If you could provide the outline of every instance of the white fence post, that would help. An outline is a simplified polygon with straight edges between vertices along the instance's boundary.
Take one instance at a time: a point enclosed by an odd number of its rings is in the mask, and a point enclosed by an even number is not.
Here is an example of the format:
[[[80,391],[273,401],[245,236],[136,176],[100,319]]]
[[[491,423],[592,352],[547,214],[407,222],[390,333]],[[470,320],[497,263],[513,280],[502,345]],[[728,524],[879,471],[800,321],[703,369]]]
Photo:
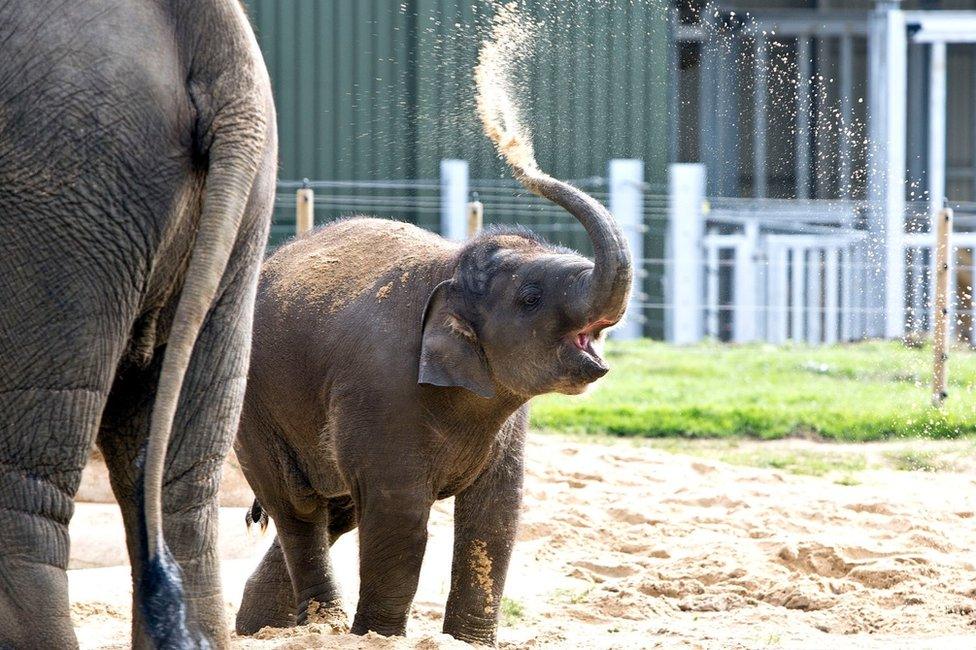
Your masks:
[[[759,300],[756,256],[758,247],[759,227],[757,220],[751,220],[744,225],[744,243],[736,247],[735,251],[733,301],[734,299],[733,326],[733,340],[739,343],[757,340],[757,328]]]
[[[642,160],[626,159],[618,159],[609,161],[609,209],[616,219],[626,238],[633,262],[633,274],[631,295],[625,318],[613,332],[615,338],[621,340],[631,340],[639,338],[643,335],[643,313],[642,304],[644,300],[643,283],[644,275],[644,239],[643,204],[644,164]]]
[[[440,223],[442,236],[453,241],[465,241],[467,237],[467,208],[469,192],[469,166],[467,160],[445,159],[440,162],[440,180],[441,210]]]
[[[877,0],[875,8],[870,14],[868,43],[869,131],[868,193],[871,237],[867,245],[872,268],[865,274],[866,286],[871,288],[866,295],[864,336],[896,338],[904,334],[904,252],[902,243],[904,231],[906,155],[907,57],[907,38],[904,14],[899,8],[900,0]]]
[[[791,252],[791,297],[790,301],[791,313],[791,340],[796,343],[802,343],[805,339],[805,330],[804,326],[806,305],[806,249],[796,245]]]
[[[822,332],[822,304],[821,285],[822,275],[821,248],[814,246],[809,249],[807,265],[806,309],[807,341],[810,345],[817,345],[821,342]]]
[[[768,292],[767,331],[767,338],[771,343],[782,344],[787,341],[789,297],[788,293],[788,250],[785,245],[778,244],[770,247],[769,262],[767,273]]]
[[[721,310],[720,299],[720,249],[716,242],[707,242],[705,257],[706,262],[705,279],[705,301],[704,305],[705,315],[705,336],[717,342],[720,338],[720,314]],[[714,234],[709,231],[709,235]]]
[[[839,341],[848,342],[855,338],[853,333],[854,325],[854,291],[852,285],[855,275],[853,266],[856,262],[853,246],[848,245],[841,252],[841,277],[840,334]]]
[[[666,293],[668,305],[667,341],[676,344],[688,344],[700,341],[703,335],[703,287],[702,240],[705,222],[703,211],[706,178],[704,165],[695,163],[676,163],[669,166],[668,256],[672,263],[666,270]]]
[[[837,246],[830,246],[825,253],[825,289],[826,293],[824,301],[825,306],[824,319],[824,343],[833,344],[837,342],[838,336],[840,276],[839,269],[839,251]]]

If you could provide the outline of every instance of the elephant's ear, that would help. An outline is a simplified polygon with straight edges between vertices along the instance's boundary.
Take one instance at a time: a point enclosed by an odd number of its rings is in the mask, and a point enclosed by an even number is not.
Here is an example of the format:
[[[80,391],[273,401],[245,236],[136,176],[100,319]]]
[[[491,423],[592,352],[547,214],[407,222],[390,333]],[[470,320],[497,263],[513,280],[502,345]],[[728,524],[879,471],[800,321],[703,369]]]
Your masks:
[[[435,288],[428,299],[422,322],[423,331],[419,367],[418,383],[447,387],[462,387],[486,399],[494,398],[495,394],[490,374],[475,333],[469,324],[450,308],[448,296],[453,286],[453,280],[446,280]]]

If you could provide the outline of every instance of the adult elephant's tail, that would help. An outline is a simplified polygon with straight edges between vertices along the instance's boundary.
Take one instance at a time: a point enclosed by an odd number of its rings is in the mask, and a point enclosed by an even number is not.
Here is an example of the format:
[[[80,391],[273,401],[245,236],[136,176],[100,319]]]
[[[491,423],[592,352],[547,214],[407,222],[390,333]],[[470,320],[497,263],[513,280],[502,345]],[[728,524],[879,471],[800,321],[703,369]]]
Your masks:
[[[163,537],[162,496],[165,459],[182,387],[196,342],[212,304],[233,251],[274,116],[266,70],[242,9],[239,14],[216,16],[228,32],[208,36],[221,44],[220,51],[198,53],[194,60],[189,88],[198,111],[199,141],[211,143],[204,148],[210,162],[203,190],[202,212],[164,357],[149,429],[142,484],[143,564],[136,597],[150,638],[157,648],[196,648],[210,645],[188,631],[181,575]]]

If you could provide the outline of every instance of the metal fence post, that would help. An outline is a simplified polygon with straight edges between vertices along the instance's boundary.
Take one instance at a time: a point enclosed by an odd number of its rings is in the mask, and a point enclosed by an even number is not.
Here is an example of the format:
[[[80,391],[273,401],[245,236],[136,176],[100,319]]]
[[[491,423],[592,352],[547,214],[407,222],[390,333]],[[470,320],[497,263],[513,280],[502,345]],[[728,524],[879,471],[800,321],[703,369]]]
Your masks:
[[[440,178],[441,212],[440,221],[441,235],[450,240],[461,242],[467,238],[467,208],[469,192],[469,166],[467,160],[445,159],[440,162]]]
[[[774,344],[783,344],[787,341],[789,309],[788,280],[788,250],[785,245],[777,244],[770,248],[769,260],[767,276],[768,287],[767,330],[767,339]]]
[[[608,169],[609,183],[609,209],[616,219],[627,241],[633,261],[633,276],[631,293],[626,315],[622,322],[614,331],[614,338],[621,340],[631,340],[639,338],[643,335],[643,315],[644,243],[643,202],[644,164],[642,160],[626,159],[610,160]]]
[[[856,338],[854,331],[855,318],[854,314],[855,304],[855,293],[853,285],[855,274],[854,268],[857,258],[855,254],[856,244],[845,247],[841,252],[841,282],[840,309],[841,313],[840,332],[839,341],[848,342]]]
[[[720,313],[722,308],[720,298],[720,249],[716,241],[710,241],[713,235],[717,234],[716,229],[712,228],[706,233],[705,252],[704,256],[705,262],[705,301],[703,306],[705,326],[705,337],[714,341],[720,341]]]
[[[807,329],[806,334],[807,342],[811,345],[816,345],[821,342],[822,334],[822,307],[821,282],[822,276],[821,249],[815,246],[810,248],[808,252],[807,268],[806,307],[806,323]]]
[[[665,312],[670,316],[667,322],[667,341],[677,344],[688,344],[700,341],[703,335],[703,316],[702,303],[703,297],[702,240],[704,228],[704,210],[706,174],[704,165],[696,163],[676,163],[669,166],[668,256],[672,263],[666,270],[667,301],[670,309]]]
[[[824,324],[824,343],[829,344],[837,343],[838,337],[840,282],[840,258],[838,246],[830,246],[825,253],[825,286],[826,294],[824,300],[825,307]]]

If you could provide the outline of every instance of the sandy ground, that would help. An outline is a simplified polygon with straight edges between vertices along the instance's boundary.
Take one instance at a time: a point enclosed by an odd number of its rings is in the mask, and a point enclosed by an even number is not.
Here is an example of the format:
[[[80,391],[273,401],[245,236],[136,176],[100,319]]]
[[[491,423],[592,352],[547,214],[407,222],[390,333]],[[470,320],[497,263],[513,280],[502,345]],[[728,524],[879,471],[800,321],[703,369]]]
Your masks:
[[[830,480],[727,465],[624,443],[604,445],[536,435],[529,446],[523,523],[506,590],[508,614],[499,635],[502,648],[543,647],[608,648],[700,647],[707,648],[976,648],[976,485],[971,472],[859,471],[859,485],[841,485]],[[72,525],[71,597],[79,640],[84,648],[128,647],[130,590],[119,517],[112,504],[79,503]],[[438,633],[449,584],[451,501],[439,503],[430,521],[430,540],[407,640],[333,635],[318,627],[259,633],[256,638],[234,638],[239,648],[440,648],[466,646]],[[231,620],[246,579],[272,537],[246,537],[243,521],[247,491],[231,467],[220,525],[227,614]],[[336,544],[332,559],[346,591],[346,606],[351,614],[355,606],[357,559],[355,533]],[[84,498],[100,499],[107,495],[98,467],[86,476]]]

